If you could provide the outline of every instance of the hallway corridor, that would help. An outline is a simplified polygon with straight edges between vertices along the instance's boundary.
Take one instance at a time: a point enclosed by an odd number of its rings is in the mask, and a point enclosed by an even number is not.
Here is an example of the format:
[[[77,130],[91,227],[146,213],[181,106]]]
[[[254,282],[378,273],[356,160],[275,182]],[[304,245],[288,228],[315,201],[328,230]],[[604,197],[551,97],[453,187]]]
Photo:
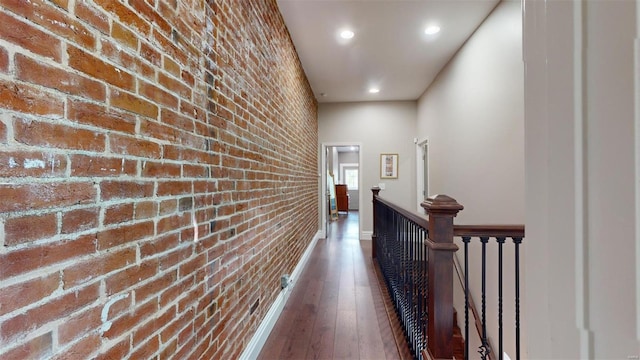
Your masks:
[[[372,265],[370,241],[359,241],[358,230],[358,212],[351,212],[347,215],[341,214],[338,221],[332,222],[329,228],[327,239],[320,239],[313,251],[310,259],[261,353],[258,359],[399,359],[400,356],[396,347],[384,306],[383,300]]]

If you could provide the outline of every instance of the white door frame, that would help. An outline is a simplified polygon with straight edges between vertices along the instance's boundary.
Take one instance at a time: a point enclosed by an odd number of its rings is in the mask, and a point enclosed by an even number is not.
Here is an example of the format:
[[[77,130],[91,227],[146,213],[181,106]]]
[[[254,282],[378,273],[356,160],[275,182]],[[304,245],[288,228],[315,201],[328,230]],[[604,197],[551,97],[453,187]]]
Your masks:
[[[425,214],[425,210],[420,205],[429,194],[427,192],[424,196],[422,192],[422,187],[424,183],[424,162],[422,159],[423,149],[422,151],[423,146],[428,144],[428,138],[424,138],[420,140],[416,140],[415,145],[416,143],[416,200],[417,204],[416,207],[416,211],[421,214]],[[427,174],[429,174],[429,169],[427,169]],[[430,162],[428,162],[428,167],[430,166]],[[429,189],[426,190],[429,191]]]
[[[359,174],[358,184],[359,204],[359,214],[362,214],[361,210],[363,207],[363,198],[362,194],[363,180],[363,160],[362,156],[363,152],[363,146],[361,142],[352,141],[354,142],[325,142],[321,143],[321,167],[320,171],[321,177],[321,186],[319,195],[321,206],[320,227],[321,225],[321,237],[326,238],[325,226],[327,219],[327,211],[326,195],[327,189],[326,185],[327,181],[327,168],[326,170],[327,162],[326,153],[327,147],[344,146],[358,146],[359,150],[358,152]],[[360,239],[363,239],[362,232],[362,220],[359,218],[359,235]]]

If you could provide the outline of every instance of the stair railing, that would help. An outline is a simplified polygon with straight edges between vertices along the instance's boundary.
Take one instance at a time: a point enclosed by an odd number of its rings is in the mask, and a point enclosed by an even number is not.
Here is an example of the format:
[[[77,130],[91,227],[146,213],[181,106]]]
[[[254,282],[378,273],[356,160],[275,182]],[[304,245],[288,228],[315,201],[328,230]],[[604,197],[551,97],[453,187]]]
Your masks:
[[[377,260],[401,322],[410,347],[415,358],[430,359],[451,359],[453,355],[453,291],[454,253],[459,249],[453,240],[455,235],[461,237],[464,247],[465,330],[465,339],[469,339],[469,306],[470,302],[469,285],[469,243],[474,239],[478,239],[482,245],[481,262],[482,289],[481,328],[481,345],[478,351],[483,359],[490,359],[492,351],[489,342],[486,317],[487,313],[486,301],[487,267],[486,261],[487,245],[491,239],[495,239],[498,249],[498,359],[503,359],[503,269],[503,248],[508,238],[514,243],[515,265],[515,337],[516,359],[520,360],[519,268],[520,257],[519,253],[524,234],[524,225],[453,225],[453,219],[463,208],[456,200],[445,195],[438,195],[427,199],[421,205],[427,212],[428,220],[423,216],[406,210],[378,196],[380,188],[372,188],[374,222],[372,256]],[[465,341],[465,359],[469,359],[469,341]]]

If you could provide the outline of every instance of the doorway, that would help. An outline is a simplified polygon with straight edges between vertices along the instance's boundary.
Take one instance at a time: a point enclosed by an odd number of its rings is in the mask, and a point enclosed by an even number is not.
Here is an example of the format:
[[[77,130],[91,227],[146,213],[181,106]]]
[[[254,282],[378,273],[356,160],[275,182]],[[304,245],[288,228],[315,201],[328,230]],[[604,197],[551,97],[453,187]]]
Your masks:
[[[340,217],[347,217],[351,214],[352,217],[357,217],[362,206],[362,198],[361,194],[362,188],[362,144],[355,142],[347,142],[345,143],[323,143],[321,152],[322,156],[322,170],[321,174],[322,178],[321,197],[320,196],[321,210],[322,237],[327,238],[331,229],[330,225],[332,220],[332,211],[335,211],[333,218]],[[331,194],[332,192],[329,186],[333,174],[333,183],[345,189],[346,193],[346,198],[334,199],[332,204]],[[362,226],[360,221],[358,221],[358,237],[362,239]],[[333,190],[334,196],[342,196],[337,194]],[[333,204],[335,204],[335,209],[332,209]]]

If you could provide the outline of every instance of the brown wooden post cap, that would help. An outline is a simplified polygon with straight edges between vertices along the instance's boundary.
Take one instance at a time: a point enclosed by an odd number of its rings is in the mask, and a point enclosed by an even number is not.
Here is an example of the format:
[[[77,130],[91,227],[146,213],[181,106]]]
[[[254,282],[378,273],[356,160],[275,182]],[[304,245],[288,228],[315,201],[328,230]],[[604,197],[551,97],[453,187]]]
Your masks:
[[[451,214],[455,216],[458,212],[465,208],[460,204],[453,198],[446,195],[438,195],[433,195],[428,197],[421,205],[428,213]]]

